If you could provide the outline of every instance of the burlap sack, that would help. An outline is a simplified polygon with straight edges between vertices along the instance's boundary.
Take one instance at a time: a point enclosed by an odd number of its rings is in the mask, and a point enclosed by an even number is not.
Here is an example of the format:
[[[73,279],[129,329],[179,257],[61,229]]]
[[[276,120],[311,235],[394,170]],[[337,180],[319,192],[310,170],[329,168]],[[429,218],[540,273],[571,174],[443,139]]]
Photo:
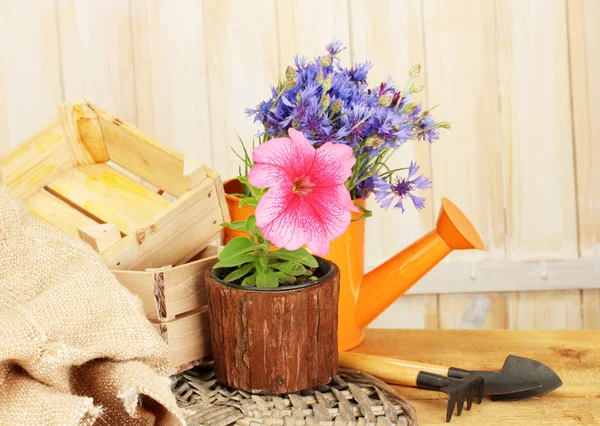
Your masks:
[[[84,243],[32,218],[4,187],[0,187],[0,425],[38,426],[49,425],[65,426],[76,425],[184,425],[184,420],[171,393],[166,372],[168,364],[168,348],[142,313],[141,302],[117,282],[100,257]]]

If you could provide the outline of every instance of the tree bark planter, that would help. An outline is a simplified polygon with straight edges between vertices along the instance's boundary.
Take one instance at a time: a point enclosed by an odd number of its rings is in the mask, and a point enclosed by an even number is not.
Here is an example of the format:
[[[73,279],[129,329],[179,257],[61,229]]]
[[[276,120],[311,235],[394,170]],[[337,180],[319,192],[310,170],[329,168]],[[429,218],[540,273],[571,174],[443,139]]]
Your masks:
[[[290,393],[328,383],[338,372],[338,349],[337,340],[339,273],[337,266],[318,257],[319,265],[317,272],[321,277],[317,281],[306,284],[273,288],[247,288],[221,281],[229,271],[225,269],[209,270],[205,281],[207,288],[213,357],[217,379],[224,385],[253,393],[264,394]]]

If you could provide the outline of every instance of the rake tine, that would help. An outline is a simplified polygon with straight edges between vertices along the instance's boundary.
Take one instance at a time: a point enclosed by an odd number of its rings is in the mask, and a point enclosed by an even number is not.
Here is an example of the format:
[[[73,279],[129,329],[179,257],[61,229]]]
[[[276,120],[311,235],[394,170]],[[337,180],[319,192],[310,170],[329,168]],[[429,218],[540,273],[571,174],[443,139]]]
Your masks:
[[[457,402],[457,416],[460,416],[462,412],[464,403],[464,396],[462,395],[460,395]]]
[[[470,394],[467,397],[467,405],[466,409],[469,410],[471,409],[474,398],[474,395]]]
[[[446,422],[450,422],[451,419],[453,415],[454,409],[454,401],[450,400],[448,402],[446,416]]]

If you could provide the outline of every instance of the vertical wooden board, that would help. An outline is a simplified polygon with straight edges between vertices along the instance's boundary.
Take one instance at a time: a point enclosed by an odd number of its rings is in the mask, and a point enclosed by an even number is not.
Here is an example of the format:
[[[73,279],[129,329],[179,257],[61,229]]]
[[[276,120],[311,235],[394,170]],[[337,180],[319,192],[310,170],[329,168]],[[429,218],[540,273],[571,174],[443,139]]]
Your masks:
[[[211,138],[213,142],[212,165],[225,179],[238,175],[238,168],[241,163],[232,151],[230,147],[239,148],[238,134],[248,145],[261,128],[252,119],[246,117],[245,108],[251,108],[270,96],[270,88],[276,85],[280,77],[278,63],[277,28],[275,0],[259,0],[250,2],[243,0],[223,0],[216,2],[203,2],[205,46],[207,58],[210,111]]]
[[[560,291],[556,291],[523,292],[517,293],[508,293],[507,297],[509,317],[509,329],[582,329],[582,320],[581,299],[580,290],[568,290]]]
[[[502,293],[485,293],[481,294],[439,294],[439,308],[440,328],[445,329],[504,329],[508,328],[508,314],[507,309],[506,294]]]
[[[459,0],[450,2],[441,0],[423,0],[423,11],[426,59],[426,81],[428,88],[428,101],[430,105],[440,105],[432,114],[439,120],[452,122],[452,131],[442,131],[440,140],[431,147],[433,178],[433,192],[436,209],[440,206],[441,197],[447,197],[457,204],[471,220],[481,235],[486,248],[485,252],[472,251],[451,253],[450,258],[466,260],[499,259],[505,257],[505,230],[502,164],[503,155],[499,119],[496,62],[496,38],[494,28],[494,4],[492,0]]]
[[[583,329],[600,329],[600,290],[582,290],[582,313]]]
[[[421,64],[426,74],[427,70],[424,55],[423,32],[420,1],[416,0],[398,2],[393,0],[373,2],[365,0],[356,1],[352,0],[350,6],[352,37],[352,56],[356,62],[370,61],[374,64],[369,76],[369,86],[375,86],[391,77],[394,82],[402,89],[408,79],[408,72],[413,65]],[[373,212],[373,217],[367,221],[366,261],[367,269],[374,267],[420,237],[434,227],[433,194],[430,190],[421,194],[428,198],[424,211],[418,212],[410,204],[403,215],[398,209],[381,210],[372,197],[368,201],[368,206]],[[412,142],[404,145],[394,154],[389,163],[391,168],[408,167],[412,159],[421,166],[420,172],[431,177],[431,168],[428,144],[421,142]],[[415,95],[415,99],[425,103],[426,91]],[[425,78],[422,74],[417,80],[417,84],[425,84]]]
[[[577,257],[577,228],[569,82],[566,5],[564,0],[540,1],[528,1],[496,0],[496,17],[498,40],[498,65],[503,144],[505,153],[504,167],[507,203],[507,226],[509,237],[508,257],[514,259],[568,258]]]
[[[0,55],[0,155],[8,151],[10,144],[9,135],[8,118],[8,114],[6,102],[5,80],[4,73],[4,63],[2,55]],[[6,37],[0,37],[0,51],[4,51],[3,43],[6,43]]]
[[[204,163],[211,163],[212,151],[210,132],[208,88],[206,65],[207,61],[204,42],[204,14],[201,0],[168,1],[164,0],[132,0],[132,29],[138,121],[139,127],[182,152],[195,158]]]
[[[351,43],[348,0],[333,0],[325,2],[317,0],[280,0],[276,1],[278,33],[279,61],[279,68],[283,74],[288,65],[294,66],[294,59],[296,55],[305,57],[309,60],[326,53],[325,47],[334,37],[340,40],[348,48],[339,55],[343,63],[349,66],[351,58],[350,42]],[[311,31],[307,29],[307,22],[319,31]]]
[[[600,114],[600,82],[597,77],[600,73],[600,31],[597,26],[600,19],[600,5],[594,0],[577,0],[567,2],[571,82],[571,94],[576,170],[578,223],[579,229],[579,250],[581,256],[600,256],[600,143],[600,122],[597,118]],[[582,290],[583,329],[600,329],[600,290]]]
[[[600,69],[600,3],[594,0],[572,0],[567,2],[571,83],[571,94],[575,155],[577,191],[577,198],[580,252],[581,256],[600,256],[600,119]]]
[[[414,329],[435,329],[439,328],[438,310],[438,295],[404,295],[392,305],[370,324],[368,328],[391,328]]]
[[[60,52],[57,35],[57,20],[55,3],[50,1],[23,0],[15,2],[9,1],[0,2],[0,50],[2,58],[0,62],[0,151],[16,145],[56,117],[56,107],[62,99]]]
[[[132,47],[130,6],[129,1],[115,0],[91,0],[87,1],[65,0],[57,0],[60,44],[61,48],[63,85],[65,97],[82,96],[128,122],[137,123],[135,92],[134,67]]]

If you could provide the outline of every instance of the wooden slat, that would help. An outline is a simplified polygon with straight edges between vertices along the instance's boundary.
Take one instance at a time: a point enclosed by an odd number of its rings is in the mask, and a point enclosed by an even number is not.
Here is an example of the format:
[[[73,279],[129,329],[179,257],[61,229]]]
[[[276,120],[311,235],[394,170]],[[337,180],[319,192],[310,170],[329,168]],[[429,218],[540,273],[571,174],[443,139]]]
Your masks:
[[[597,77],[600,73],[600,31],[598,25],[600,21],[600,5],[594,0],[567,1],[571,84],[571,99],[575,150],[577,193],[577,206],[579,233],[579,250],[582,257],[600,256],[600,146],[598,142],[600,138],[600,100],[598,94],[600,90],[600,82]],[[600,329],[600,290],[583,290],[582,294],[583,328]]]
[[[131,4],[132,12],[132,29],[138,122],[140,128],[180,151],[206,163],[211,161],[213,145],[210,135],[209,106],[206,64],[207,60],[204,45],[204,20],[202,6],[203,2],[192,0],[181,0],[174,2],[155,0],[133,0]]]
[[[14,146],[29,137],[37,130],[51,122],[56,116],[56,107],[62,100],[61,59],[58,35],[56,5],[51,1],[24,0],[16,2],[0,2],[0,48],[2,58],[0,66],[0,77],[3,81],[0,86],[0,138],[7,138],[0,145],[6,147]]]
[[[434,295],[404,295],[371,323],[368,328],[396,328],[423,329],[421,328],[434,329],[439,328],[438,296]]]
[[[547,261],[512,261],[508,260],[486,261],[473,263],[465,262],[449,262],[438,265],[409,290],[407,294],[422,294],[486,292],[529,291],[575,289],[597,289],[600,285],[600,258],[578,258],[565,260]]]
[[[501,131],[498,116],[498,76],[496,72],[496,37],[494,25],[494,4],[492,0],[459,0],[450,2],[442,0],[423,0],[423,8],[426,60],[425,67],[428,101],[429,105],[440,105],[432,114],[439,120],[452,122],[452,130],[442,131],[440,140],[431,146],[434,205],[439,209],[441,197],[447,197],[456,203],[472,221],[482,236],[486,251],[453,252],[448,258],[476,260],[505,258],[505,236]]]
[[[204,308],[167,323],[154,324],[157,331],[161,334],[168,344],[169,348],[172,372],[178,372],[184,369],[190,368],[192,363],[200,361],[211,354],[209,327],[208,309]]]
[[[568,50],[565,0],[555,0],[531,2],[505,0],[496,2],[496,21],[498,37],[498,70],[504,156],[509,244],[509,259],[569,258],[578,257],[577,240],[575,190],[569,83]]]
[[[77,98],[61,104],[58,109],[61,126],[72,156],[77,165],[84,165],[109,162],[109,159],[104,142],[97,115],[85,100]]]
[[[77,210],[66,203],[58,199],[52,195],[44,191],[39,191],[27,199],[24,204],[32,215],[51,224],[61,230],[75,237],[78,237],[78,229],[90,226],[97,225],[97,222]]]
[[[217,247],[207,247],[201,254],[201,259],[176,267],[165,267],[147,271],[113,270],[113,273],[121,283],[142,300],[144,311],[147,318],[155,322],[172,320],[176,317],[195,310],[207,305],[207,299],[204,284],[204,273],[216,262]],[[162,274],[161,278],[156,274]]]
[[[440,328],[447,329],[503,329],[507,328],[508,322],[508,313],[505,294],[501,293],[488,293],[484,294],[465,294],[439,295],[439,310]]]
[[[226,179],[238,175],[238,167],[241,163],[230,149],[233,147],[239,149],[238,134],[249,146],[252,139],[260,129],[259,125],[246,117],[245,108],[253,108],[261,101],[270,98],[270,87],[276,85],[283,72],[278,66],[278,37],[285,37],[285,32],[278,34],[275,0],[256,0],[251,2],[239,0],[203,1],[205,46],[207,59],[210,106],[211,138],[213,142],[212,167]]]
[[[367,0],[353,1],[350,4],[352,36],[352,55],[356,63],[370,61],[374,64],[369,76],[369,86],[375,86],[391,77],[401,90],[408,78],[408,72],[413,65],[420,64],[426,71],[421,9],[420,1],[416,0],[398,2],[393,0],[372,2]],[[420,237],[434,227],[434,192],[424,190],[421,195],[427,197],[426,208],[420,213],[409,205],[405,213],[393,208],[386,211],[379,208],[372,196],[368,201],[368,206],[373,210],[373,217],[367,220],[367,235],[365,260],[368,265],[377,265]],[[427,143],[419,142],[404,144],[389,162],[390,168],[408,167],[412,159],[421,166],[420,172],[430,177],[432,176],[429,148]],[[427,103],[427,87],[424,92],[414,95],[415,100]],[[417,79],[416,84],[425,84],[425,78],[423,74]]]
[[[580,250],[582,256],[600,256],[600,119],[600,82],[598,78],[600,74],[600,4],[596,1],[573,0],[567,2],[569,23],[570,58],[572,109],[576,167],[577,197]]]
[[[169,207],[169,202],[155,193],[116,170],[105,164],[94,164],[70,169],[48,185],[47,190],[56,196],[68,202],[80,210],[88,212],[91,216],[104,223],[112,223],[117,225],[122,233],[128,235],[138,227],[143,225],[163,210]]]
[[[155,268],[162,267],[176,262],[183,263],[205,248],[221,230],[219,224],[223,222],[224,218],[217,195],[215,181],[208,178],[186,193],[170,205],[168,209],[162,211],[143,227],[136,230],[136,234],[128,236],[112,247],[104,255],[110,269],[133,270],[150,267]],[[179,247],[177,253],[188,253],[182,257],[174,259],[172,254],[167,248],[175,244]]]
[[[0,183],[8,187],[18,199],[24,200],[33,195],[64,172],[73,167],[74,163],[64,138],[59,124],[54,121],[30,138],[0,157]]]
[[[592,329],[596,330],[600,329],[600,290],[582,290],[582,322],[583,320],[582,328],[587,329]]]
[[[155,186],[176,197],[180,197],[190,189],[207,177],[204,165],[199,165],[191,171],[186,168],[185,157],[182,153],[114,117],[97,107],[93,106],[98,115],[106,147],[110,160]]]
[[[324,2],[317,0],[277,0],[276,4],[278,32],[279,62],[279,69],[283,73],[288,66],[294,66],[294,56],[299,55],[310,59],[326,54],[325,47],[335,36],[348,48],[339,55],[345,65],[350,65],[351,52],[350,45],[351,41],[350,30],[349,6],[347,0],[332,0]],[[320,31],[306,31],[306,22],[310,22]],[[374,4],[374,8],[378,8],[379,4]]]
[[[62,60],[62,71],[56,74],[62,76],[65,97],[81,96],[100,105],[128,122],[136,123],[137,119],[131,23],[130,5],[128,1],[112,0],[94,0],[81,2],[76,0],[58,0],[56,4],[60,29],[60,56]]]
[[[548,291],[530,292],[510,293],[507,297],[509,314],[509,328],[514,329],[582,329],[582,321],[581,298],[579,290],[567,290],[565,291]]]

